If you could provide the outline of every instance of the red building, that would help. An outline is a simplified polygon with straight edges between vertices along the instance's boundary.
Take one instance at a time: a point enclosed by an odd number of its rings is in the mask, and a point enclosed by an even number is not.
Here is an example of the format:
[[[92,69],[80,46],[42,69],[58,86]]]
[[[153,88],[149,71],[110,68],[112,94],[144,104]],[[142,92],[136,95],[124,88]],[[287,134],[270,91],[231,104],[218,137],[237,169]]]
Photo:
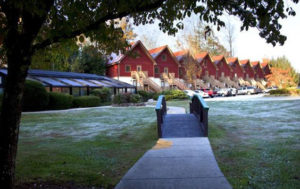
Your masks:
[[[217,67],[213,62],[208,52],[202,52],[195,55],[195,58],[201,67],[202,71],[201,76],[201,78],[204,78],[204,76],[214,76],[216,79]]]
[[[245,80],[254,79],[255,75],[255,71],[254,70],[250,64],[250,60],[248,59],[244,60],[242,60],[240,61],[241,65],[244,70],[244,78]]]
[[[109,61],[107,64],[107,70],[106,72],[107,76],[112,77],[110,78],[115,78],[128,83],[132,83],[132,72],[135,71],[142,71],[149,77],[154,77],[154,67],[156,64],[155,60],[152,57],[148,51],[141,42],[142,41],[137,41],[137,42],[133,44],[129,50],[124,54],[119,54],[112,53]]]
[[[216,76],[217,76],[216,78],[218,79],[222,77],[227,77],[231,78],[231,73],[232,71],[230,67],[227,63],[226,59],[225,59],[224,55],[218,55],[220,56],[216,56],[212,57],[212,59],[214,63],[217,67],[218,68],[217,71]]]
[[[264,79],[264,74],[262,69],[260,65],[260,62],[258,61],[253,61],[255,62],[251,62],[251,64],[253,68],[255,71],[255,79]]]
[[[227,58],[227,61],[231,68],[232,69],[232,73],[231,78],[244,78],[244,71],[239,62],[238,58],[236,57],[229,57],[231,58]]]
[[[180,65],[179,70],[179,77],[180,79],[184,79],[186,74],[186,71],[184,67],[184,61],[187,56],[188,56],[189,52],[187,50],[184,50],[180,51],[174,52],[174,56],[175,56]]]
[[[263,60],[262,64],[261,62],[261,67],[264,73],[264,76],[271,74],[271,70],[269,65],[269,61],[267,60]]]
[[[156,78],[160,78],[162,73],[166,73],[167,74],[169,73],[174,74],[175,78],[179,78],[179,69],[180,65],[173,53],[167,45],[163,46],[149,50],[149,52],[157,64],[154,68],[154,75]]]

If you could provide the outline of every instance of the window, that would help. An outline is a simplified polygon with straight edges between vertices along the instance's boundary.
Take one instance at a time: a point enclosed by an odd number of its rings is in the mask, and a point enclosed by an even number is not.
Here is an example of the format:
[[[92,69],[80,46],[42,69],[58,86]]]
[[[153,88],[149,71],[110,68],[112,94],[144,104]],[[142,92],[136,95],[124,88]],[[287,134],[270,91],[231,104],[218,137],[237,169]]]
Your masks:
[[[221,72],[221,77],[224,77],[224,72]]]
[[[137,66],[137,70],[138,72],[142,71],[142,66],[140,65]]]
[[[209,72],[207,71],[205,71],[205,75],[208,76]]]
[[[166,67],[164,67],[164,73],[168,74],[168,68]]]
[[[235,79],[237,77],[237,73],[235,73],[234,75]]]
[[[131,70],[131,66],[129,65],[125,65],[125,72],[130,72]]]
[[[154,72],[155,70],[155,74],[159,74],[159,68],[157,67],[155,67]]]
[[[167,59],[166,55],[164,53],[161,57],[162,61],[166,61]]]
[[[207,67],[207,62],[208,61],[204,60],[204,67]]]

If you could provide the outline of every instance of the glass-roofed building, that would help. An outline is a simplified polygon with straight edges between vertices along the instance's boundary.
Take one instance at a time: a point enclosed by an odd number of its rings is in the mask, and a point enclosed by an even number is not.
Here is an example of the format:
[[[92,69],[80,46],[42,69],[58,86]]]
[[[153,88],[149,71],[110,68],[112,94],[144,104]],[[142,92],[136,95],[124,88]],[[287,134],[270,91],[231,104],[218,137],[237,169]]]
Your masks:
[[[105,76],[101,76],[94,74],[79,73],[69,72],[65,72],[42,70],[35,70],[33,69],[28,71],[28,75],[26,79],[31,80],[37,81],[44,85],[47,90],[53,92],[58,92],[67,93],[76,96],[89,95],[92,90],[97,88],[101,88],[105,87],[113,89],[114,94],[128,92],[136,92],[136,86],[131,85],[127,83],[116,80]],[[7,75],[7,69],[0,69],[0,92],[2,92],[4,87],[5,80]]]

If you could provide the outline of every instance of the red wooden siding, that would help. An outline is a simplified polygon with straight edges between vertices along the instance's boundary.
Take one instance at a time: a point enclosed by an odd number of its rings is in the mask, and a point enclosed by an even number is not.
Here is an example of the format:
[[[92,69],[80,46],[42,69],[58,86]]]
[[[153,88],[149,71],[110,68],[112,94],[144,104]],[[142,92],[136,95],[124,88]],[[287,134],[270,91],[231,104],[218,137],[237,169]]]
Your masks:
[[[151,55],[147,55],[147,52],[145,52],[144,48],[142,48],[141,44],[136,45],[131,51],[131,55],[127,55],[122,59],[118,65],[120,70],[119,71],[120,77],[131,77],[131,71],[137,71],[137,67],[141,65],[142,71],[147,72],[149,77],[154,77],[154,65],[153,61],[149,56]],[[118,68],[117,63],[113,65],[108,67],[107,70],[107,75],[111,77],[115,77],[118,76]],[[130,71],[126,72],[126,66],[130,66]]]
[[[216,68],[214,64],[209,57],[210,56],[206,56],[200,63],[202,70],[201,77],[204,77],[207,73],[208,75],[209,76],[214,76],[216,79]]]
[[[114,65],[110,65],[112,66],[107,67],[106,72],[106,76],[114,78],[112,77],[118,77],[118,65],[116,64]]]
[[[243,66],[244,70],[244,79],[246,79],[246,75],[248,74],[249,78],[254,78],[255,76],[255,74],[251,66],[250,67],[250,62],[247,60],[243,60],[239,62],[241,62],[241,64],[245,65]]]
[[[215,64],[217,67],[218,68],[216,76],[217,76],[216,79],[219,79],[222,75],[223,72],[224,74],[224,76],[227,77],[231,77],[231,69],[225,60],[224,56],[216,56],[214,57],[213,58],[214,62],[215,60]]]
[[[168,73],[175,73],[175,77],[178,78],[179,76],[179,66],[177,62],[173,59],[171,54],[167,48],[166,48],[155,58],[156,64],[157,62],[156,68],[157,66],[159,70],[159,74],[155,74],[155,77],[159,78],[161,73],[163,73],[165,68],[168,68]],[[165,59],[163,59],[163,56],[165,56]]]
[[[239,78],[243,78],[244,76],[244,71],[242,67],[241,67],[239,63],[238,58],[234,57],[230,58],[227,59],[228,63],[230,66],[232,70],[231,78],[234,78],[235,76],[235,75]]]

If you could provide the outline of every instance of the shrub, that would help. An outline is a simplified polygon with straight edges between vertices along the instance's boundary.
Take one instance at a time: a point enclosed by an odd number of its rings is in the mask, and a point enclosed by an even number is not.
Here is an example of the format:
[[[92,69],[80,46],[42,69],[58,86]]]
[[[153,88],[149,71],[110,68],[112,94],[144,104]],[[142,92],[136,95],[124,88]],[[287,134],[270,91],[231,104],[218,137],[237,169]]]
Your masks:
[[[49,100],[49,95],[44,86],[40,83],[35,81],[27,80],[25,83],[25,87],[23,97],[23,110],[26,111],[32,111],[43,110],[47,108]]]
[[[130,97],[130,102],[133,103],[137,103],[141,102],[141,98],[142,99],[140,95],[136,94],[131,94]]]
[[[49,95],[49,103],[48,108],[51,109],[68,109],[72,107],[73,101],[73,96],[72,96],[68,94],[60,93],[50,92]]]
[[[141,96],[137,94],[127,93],[122,93],[124,94],[120,94],[114,95],[113,100],[113,104],[131,103],[136,103],[141,102]]]
[[[118,95],[114,95],[113,98],[113,104],[121,104],[122,103],[121,100],[121,94],[116,94]]]
[[[287,89],[278,89],[274,90],[271,90],[270,93],[272,95],[279,95],[286,94],[286,95],[290,94],[290,91]]]
[[[111,102],[111,100],[112,92],[110,88],[104,88],[100,89],[96,89],[91,92],[91,94],[100,98],[100,102],[102,103],[107,102]]]
[[[79,97],[75,97],[73,100],[73,106],[76,107],[93,107],[98,106],[100,105],[100,101],[99,97],[95,96],[81,96]]]
[[[142,101],[146,102],[147,101],[150,99],[155,99],[155,98],[157,99],[159,95],[159,93],[151,92],[143,91],[139,91],[137,92],[141,97]]]
[[[168,91],[163,91],[162,94],[165,95],[166,100],[181,99],[187,99],[188,97],[183,91],[179,90],[166,90]]]

